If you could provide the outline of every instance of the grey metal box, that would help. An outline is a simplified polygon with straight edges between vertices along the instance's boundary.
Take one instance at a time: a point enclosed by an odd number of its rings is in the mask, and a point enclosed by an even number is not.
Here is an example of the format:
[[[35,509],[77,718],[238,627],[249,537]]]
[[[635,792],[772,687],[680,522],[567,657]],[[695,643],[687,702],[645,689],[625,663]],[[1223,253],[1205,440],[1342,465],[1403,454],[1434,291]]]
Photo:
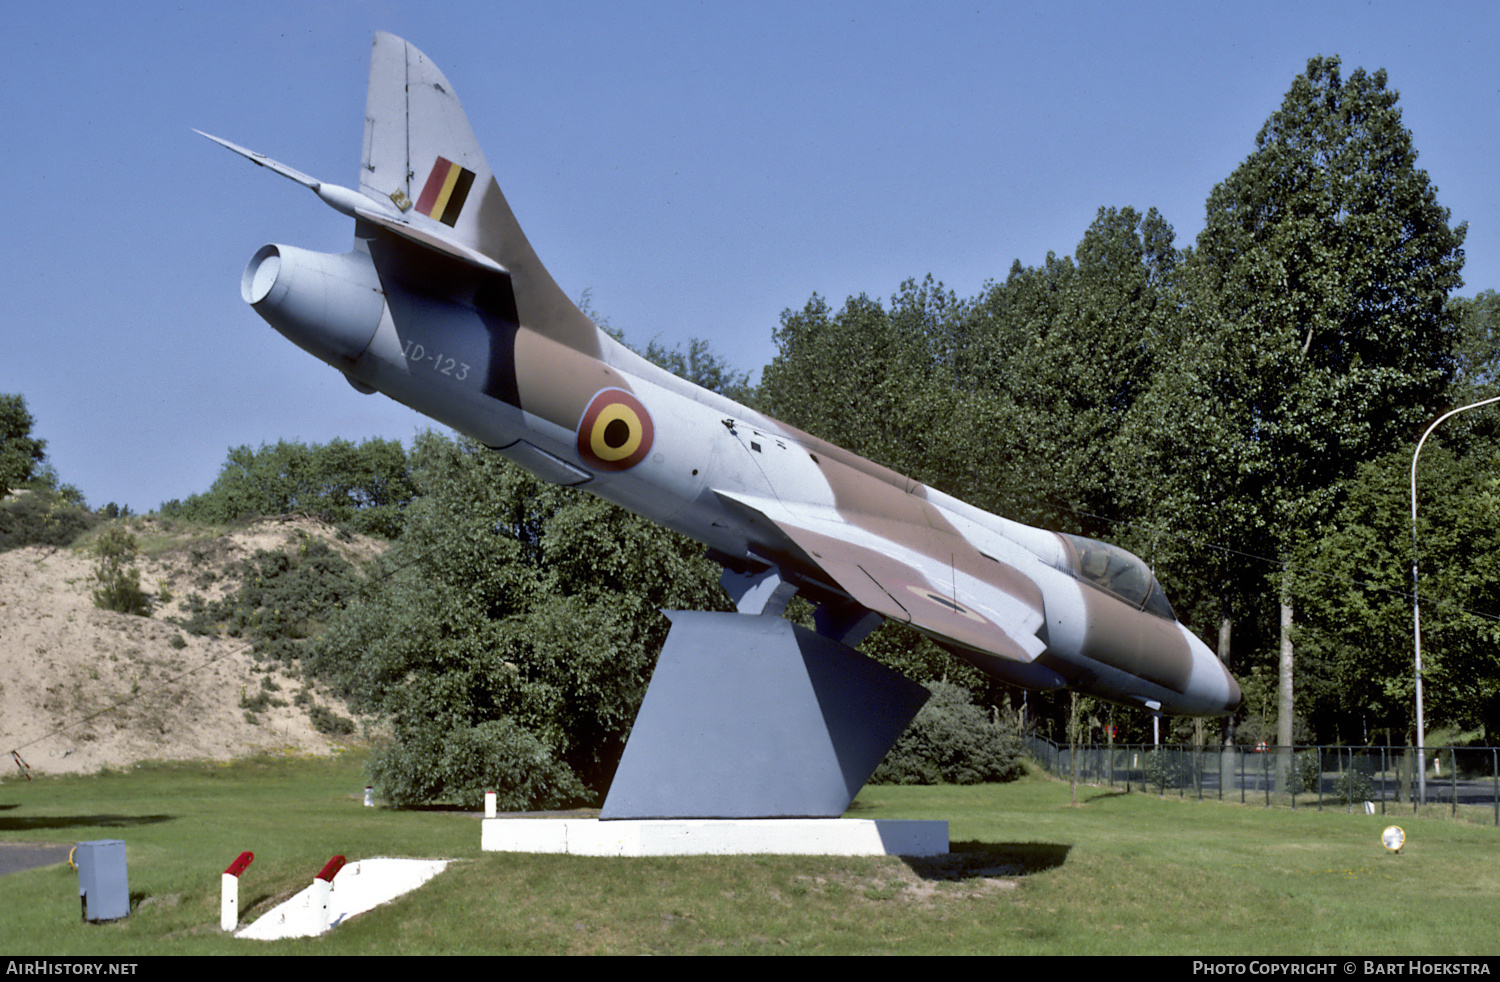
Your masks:
[[[79,893],[85,919],[91,921],[111,920],[126,917],[129,912],[129,896],[126,857],[126,843],[122,840],[94,840],[77,844],[75,858],[79,879]]]

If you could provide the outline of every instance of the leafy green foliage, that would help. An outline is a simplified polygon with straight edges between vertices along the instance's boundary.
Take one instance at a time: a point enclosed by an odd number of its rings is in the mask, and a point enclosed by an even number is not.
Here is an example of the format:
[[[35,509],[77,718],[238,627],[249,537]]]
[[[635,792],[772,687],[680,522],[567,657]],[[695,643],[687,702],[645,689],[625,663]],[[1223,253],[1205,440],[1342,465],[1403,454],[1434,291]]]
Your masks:
[[[1471,299],[1457,298],[1450,304],[1459,324],[1460,338],[1455,351],[1455,378],[1449,401],[1457,405],[1464,405],[1492,395],[1500,381],[1500,293],[1488,288]]]
[[[969,329],[984,354],[975,368],[988,396],[995,443],[1014,446],[1004,466],[1025,476],[996,473],[991,480],[1014,487],[1034,502],[1017,516],[1052,527],[1118,539],[1112,520],[1120,517],[1127,468],[1121,463],[1136,453],[1127,432],[1135,406],[1153,380],[1165,355],[1160,339],[1168,305],[1165,291],[1177,264],[1172,228],[1153,208],[1144,215],[1128,208],[1101,208],[1077,247],[1077,260],[1050,255],[1042,268],[1013,267],[1005,283],[991,285],[975,308],[975,325]]]
[[[88,511],[82,493],[74,486],[61,483],[55,469],[45,460],[45,442],[30,435],[34,422],[21,395],[0,394],[0,551],[31,545],[66,546],[97,523],[97,517]]]
[[[1367,758],[1358,758],[1354,766],[1344,770],[1334,781],[1331,788],[1331,793],[1336,800],[1345,804],[1362,802],[1373,798],[1374,784],[1369,774],[1362,767],[1367,764]]]
[[[588,799],[588,789],[559,757],[555,743],[508,717],[482,720],[444,732],[425,727],[403,727],[395,743],[377,748],[366,768],[370,782],[380,796],[395,806],[408,806],[436,801],[450,801],[472,808],[482,804],[484,790],[497,789],[497,804],[507,810],[562,806]]]
[[[0,551],[31,545],[50,546],[67,546],[99,523],[98,516],[67,496],[51,489],[35,487],[0,503]]]
[[[909,281],[889,311],[866,296],[852,297],[835,315],[817,295],[800,312],[784,311],[775,338],[779,352],[763,372],[759,395],[766,412],[851,451],[903,471],[918,474],[924,469],[925,445],[921,435],[932,432],[934,422],[949,404],[944,385],[935,384],[940,370],[933,363],[932,339],[922,331],[922,313],[930,300],[939,308],[952,299],[928,282],[921,291]]]
[[[650,361],[680,377],[701,387],[742,402],[748,401],[753,397],[748,374],[734,369],[723,359],[713,353],[710,344],[705,339],[693,338],[685,352],[680,348],[668,350],[653,340],[641,354]]]
[[[302,535],[296,550],[258,551],[232,572],[241,585],[218,601],[208,602],[193,594],[187,600],[189,619],[182,625],[191,633],[202,635],[223,632],[232,637],[252,638],[258,655],[289,663],[302,656],[301,642],[321,632],[323,625],[361,585],[356,570],[325,542]]]
[[[1327,534],[1303,546],[1296,555],[1294,582],[1297,593],[1306,597],[1297,638],[1306,671],[1305,699],[1322,719],[1343,720],[1349,728],[1381,729],[1399,741],[1414,733],[1411,578],[1410,457],[1404,450],[1361,466]],[[1470,454],[1458,457],[1445,444],[1429,441],[1421,456],[1418,477],[1424,683],[1429,726],[1500,726],[1500,489],[1500,451],[1480,445]]]
[[[26,407],[24,397],[17,394],[0,394],[0,498],[30,479],[34,470],[44,459],[45,442],[30,435],[34,422]]]
[[[62,482],[55,468],[49,461],[43,460],[34,468],[30,479],[25,483],[25,487],[33,491],[49,492],[68,504],[81,508],[88,508],[82,491],[74,485]],[[101,510],[101,515],[106,518],[125,517],[122,515],[110,515]]]
[[[256,722],[252,714],[261,713],[273,707],[284,707],[289,704],[286,700],[274,695],[278,688],[270,679],[269,676],[262,677],[261,686],[252,694],[248,692],[243,693],[239,706],[246,711],[246,720]]]
[[[336,738],[350,736],[355,732],[355,724],[352,720],[322,705],[314,703],[309,705],[308,710],[309,718],[316,730],[325,735]]]
[[[928,683],[933,695],[873,774],[871,784],[968,784],[1014,780],[1021,775],[1021,742],[1013,725],[993,723],[982,708],[973,704],[968,690],[949,682]]]
[[[93,575],[100,585],[93,592],[94,603],[97,607],[122,613],[149,616],[152,602],[140,586],[139,571],[133,564],[138,548],[136,538],[118,521],[107,526],[96,541],[95,550],[98,561]]]
[[[245,445],[231,449],[225,465],[209,491],[161,505],[161,515],[217,523],[304,511],[356,532],[392,538],[400,533],[403,513],[414,492],[405,451],[400,441],[371,438],[357,445],[338,439],[319,445],[283,441],[254,450]]]
[[[1162,342],[1170,348],[1132,423],[1128,510],[1147,523],[1180,531],[1185,537],[1165,543],[1165,582],[1178,570],[1193,592],[1177,609],[1204,620],[1253,624],[1248,637],[1234,639],[1236,649],[1254,656],[1274,651],[1277,612],[1283,599],[1303,616],[1307,597],[1255,557],[1288,558],[1301,542],[1320,538],[1360,464],[1408,445],[1452,378],[1460,319],[1447,297],[1459,284],[1465,226],[1451,227],[1426,174],[1415,167],[1416,154],[1383,72],[1342,75],[1338,58],[1314,58],[1256,138],[1255,151],[1210,195],[1205,229],[1174,275],[1172,315],[1163,322]]]
[[[1194,767],[1194,754],[1180,749],[1163,748],[1150,750],[1146,755],[1143,772],[1147,785],[1152,787],[1178,789],[1195,786],[1196,774]]]
[[[1243,472],[1217,469],[1244,496],[1266,497],[1278,523],[1305,524],[1325,517],[1337,500],[1340,483],[1358,466],[1406,440],[1451,378],[1458,325],[1447,297],[1460,284],[1466,226],[1451,227],[1425,172],[1415,168],[1416,154],[1384,72],[1357,70],[1344,80],[1338,58],[1313,58],[1259,134],[1254,153],[1209,196],[1207,223],[1189,263],[1209,291],[1193,299],[1213,306],[1195,326],[1215,336],[1213,383],[1234,412],[1227,420],[1236,441],[1254,450],[1230,458]]]
[[[778,354],[763,372],[759,406],[775,416],[977,505],[1029,523],[1121,539],[1113,520],[1124,517],[1125,478],[1135,474],[1123,461],[1138,453],[1128,424],[1164,358],[1157,341],[1169,312],[1165,292],[1178,267],[1172,230],[1157,212],[1102,208],[1079,245],[1079,261],[1049,255],[1043,268],[1013,267],[1008,278],[972,301],[962,301],[931,279],[906,281],[887,306],[863,296],[851,298],[836,312],[817,295],[800,311],[784,311],[776,336]],[[988,702],[1001,697],[1000,689],[969,672],[963,683]],[[884,631],[865,646],[881,645]],[[914,648],[898,656],[910,662]]]
[[[701,558],[697,545],[580,492],[546,485],[478,445],[426,433],[412,452],[418,494],[408,511],[405,530],[363,592],[314,644],[307,663],[349,696],[356,709],[389,719],[394,741],[373,754],[369,772],[383,796],[398,804],[440,800],[477,804],[486,789],[496,790],[503,808],[549,807],[587,799],[607,787],[669,625],[659,609],[716,609],[724,604],[716,567]]]

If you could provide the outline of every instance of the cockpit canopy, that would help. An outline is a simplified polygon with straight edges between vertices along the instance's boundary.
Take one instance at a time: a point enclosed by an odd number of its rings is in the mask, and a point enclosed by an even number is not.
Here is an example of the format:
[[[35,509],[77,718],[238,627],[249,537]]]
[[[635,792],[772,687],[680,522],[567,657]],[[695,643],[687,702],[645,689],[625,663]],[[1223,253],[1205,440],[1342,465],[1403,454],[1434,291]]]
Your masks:
[[[1100,541],[1065,533],[1058,533],[1070,549],[1071,572],[1078,578],[1097,587],[1131,605],[1170,620],[1176,619],[1170,604],[1151,570],[1140,558],[1125,550]]]

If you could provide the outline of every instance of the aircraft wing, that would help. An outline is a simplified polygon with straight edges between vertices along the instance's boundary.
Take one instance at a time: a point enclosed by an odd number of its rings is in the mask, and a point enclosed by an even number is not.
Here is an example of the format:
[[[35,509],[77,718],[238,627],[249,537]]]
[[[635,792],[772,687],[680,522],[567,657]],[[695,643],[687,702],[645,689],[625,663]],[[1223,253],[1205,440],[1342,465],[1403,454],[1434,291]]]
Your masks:
[[[757,519],[773,526],[800,551],[802,560],[822,573],[864,607],[962,647],[1029,664],[1047,648],[1037,633],[1046,625],[1041,591],[1017,569],[980,553],[961,536],[928,527],[864,516],[852,522],[832,507],[800,504],[790,507],[777,500],[719,490],[716,495]]]

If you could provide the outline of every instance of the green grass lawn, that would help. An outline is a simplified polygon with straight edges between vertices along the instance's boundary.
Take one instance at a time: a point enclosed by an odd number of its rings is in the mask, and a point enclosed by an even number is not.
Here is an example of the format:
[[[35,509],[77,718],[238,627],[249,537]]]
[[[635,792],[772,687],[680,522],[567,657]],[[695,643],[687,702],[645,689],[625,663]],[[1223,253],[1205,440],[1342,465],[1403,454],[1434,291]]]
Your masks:
[[[948,819],[954,853],[944,858],[733,857],[618,859],[480,853],[476,814],[363,808],[360,756],[335,760],[264,759],[227,764],[146,765],[123,773],[0,783],[0,841],[63,843],[114,837],[126,841],[133,913],[121,922],[81,924],[75,872],[62,864],[0,877],[0,954],[518,954],[637,953],[1166,954],[1488,954],[1500,952],[1500,829],[1451,821],[1294,811],[1082,788],[1073,807],[1067,785],[1037,775],[1005,786],[864,789],[850,817]],[[461,860],[423,888],[315,939],[268,942],[237,941],[218,932],[219,873],[246,848],[257,856],[241,883],[242,924],[306,886],[330,855],[438,857]],[[1407,830],[1407,848],[1396,856],[1380,847],[1379,830],[1394,821]]]

